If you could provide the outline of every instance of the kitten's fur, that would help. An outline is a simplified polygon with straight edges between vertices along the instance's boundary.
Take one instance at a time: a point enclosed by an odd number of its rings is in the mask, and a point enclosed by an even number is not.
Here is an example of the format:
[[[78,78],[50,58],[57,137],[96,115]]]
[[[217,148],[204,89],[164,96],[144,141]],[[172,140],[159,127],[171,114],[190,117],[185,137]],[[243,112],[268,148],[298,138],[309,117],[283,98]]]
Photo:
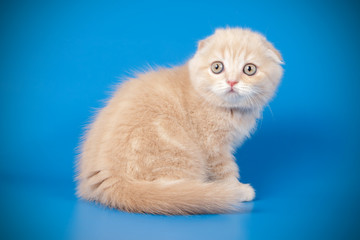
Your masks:
[[[193,58],[185,65],[171,69],[163,69],[143,74],[122,84],[107,104],[99,113],[87,132],[78,164],[78,195],[86,199],[96,201],[112,207],[131,212],[162,214],[178,214],[219,213],[234,210],[239,202],[252,200],[256,194],[250,185],[239,183],[238,169],[232,154],[234,147],[242,142],[249,135],[261,113],[263,107],[273,95],[280,81],[283,71],[281,66],[282,60],[279,52],[261,35],[246,29],[235,28],[217,29],[215,34],[199,42],[197,51]],[[215,61],[223,61],[225,70],[219,74],[213,74],[209,66]],[[257,67],[256,75],[248,76],[242,72],[245,63],[254,63]],[[229,93],[230,88],[226,80],[236,80],[240,82],[234,86],[235,93]]]

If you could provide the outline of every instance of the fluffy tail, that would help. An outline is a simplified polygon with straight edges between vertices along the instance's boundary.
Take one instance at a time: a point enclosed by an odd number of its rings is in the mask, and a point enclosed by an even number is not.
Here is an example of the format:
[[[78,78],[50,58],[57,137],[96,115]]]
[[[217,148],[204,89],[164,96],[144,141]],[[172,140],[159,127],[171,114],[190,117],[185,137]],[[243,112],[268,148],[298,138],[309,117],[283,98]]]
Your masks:
[[[204,182],[184,180],[174,181],[138,181],[111,177],[95,184],[87,185],[92,187],[84,187],[81,182],[78,189],[78,194],[84,198],[97,201],[106,205],[130,212],[175,215],[199,214],[214,213],[221,213],[234,211],[240,202],[252,200],[255,193],[251,186],[237,182],[227,182],[223,181],[213,182]]]

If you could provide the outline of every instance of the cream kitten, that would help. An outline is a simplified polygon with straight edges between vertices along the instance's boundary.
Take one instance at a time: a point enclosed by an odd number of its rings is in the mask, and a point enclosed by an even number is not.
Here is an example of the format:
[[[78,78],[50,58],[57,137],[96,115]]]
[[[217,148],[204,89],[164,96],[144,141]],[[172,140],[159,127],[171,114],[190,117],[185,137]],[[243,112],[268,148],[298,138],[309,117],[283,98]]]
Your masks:
[[[249,185],[238,182],[238,169],[232,154],[234,147],[249,136],[264,106],[274,94],[282,76],[282,59],[279,52],[261,35],[246,29],[237,28],[217,29],[215,34],[199,42],[197,52],[186,65],[169,69],[162,69],[143,74],[122,84],[107,104],[99,113],[87,132],[78,164],[78,196],[126,211],[159,214],[182,214],[219,213],[233,211],[239,202],[253,200],[255,195],[254,189]]]

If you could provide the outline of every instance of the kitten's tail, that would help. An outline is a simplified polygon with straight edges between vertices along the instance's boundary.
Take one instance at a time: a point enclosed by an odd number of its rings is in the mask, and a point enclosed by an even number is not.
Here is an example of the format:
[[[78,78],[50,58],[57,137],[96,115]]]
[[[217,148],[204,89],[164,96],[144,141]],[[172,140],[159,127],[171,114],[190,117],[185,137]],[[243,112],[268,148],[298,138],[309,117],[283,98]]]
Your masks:
[[[230,212],[236,210],[239,203],[243,201],[248,201],[253,199],[255,194],[252,188],[248,184],[244,184],[233,182],[220,181],[216,182],[205,182],[185,180],[171,181],[139,181],[112,177],[92,185],[92,189],[79,186],[78,190],[78,194],[84,198],[97,201],[109,206],[130,212],[175,215],[198,214]]]

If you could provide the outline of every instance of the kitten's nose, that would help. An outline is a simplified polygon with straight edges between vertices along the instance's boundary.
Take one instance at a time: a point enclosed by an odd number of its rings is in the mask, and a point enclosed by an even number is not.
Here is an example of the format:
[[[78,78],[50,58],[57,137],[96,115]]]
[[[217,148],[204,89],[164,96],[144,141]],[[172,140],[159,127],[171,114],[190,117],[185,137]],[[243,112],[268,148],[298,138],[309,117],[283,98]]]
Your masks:
[[[232,87],[239,82],[237,81],[227,81],[228,84]]]

